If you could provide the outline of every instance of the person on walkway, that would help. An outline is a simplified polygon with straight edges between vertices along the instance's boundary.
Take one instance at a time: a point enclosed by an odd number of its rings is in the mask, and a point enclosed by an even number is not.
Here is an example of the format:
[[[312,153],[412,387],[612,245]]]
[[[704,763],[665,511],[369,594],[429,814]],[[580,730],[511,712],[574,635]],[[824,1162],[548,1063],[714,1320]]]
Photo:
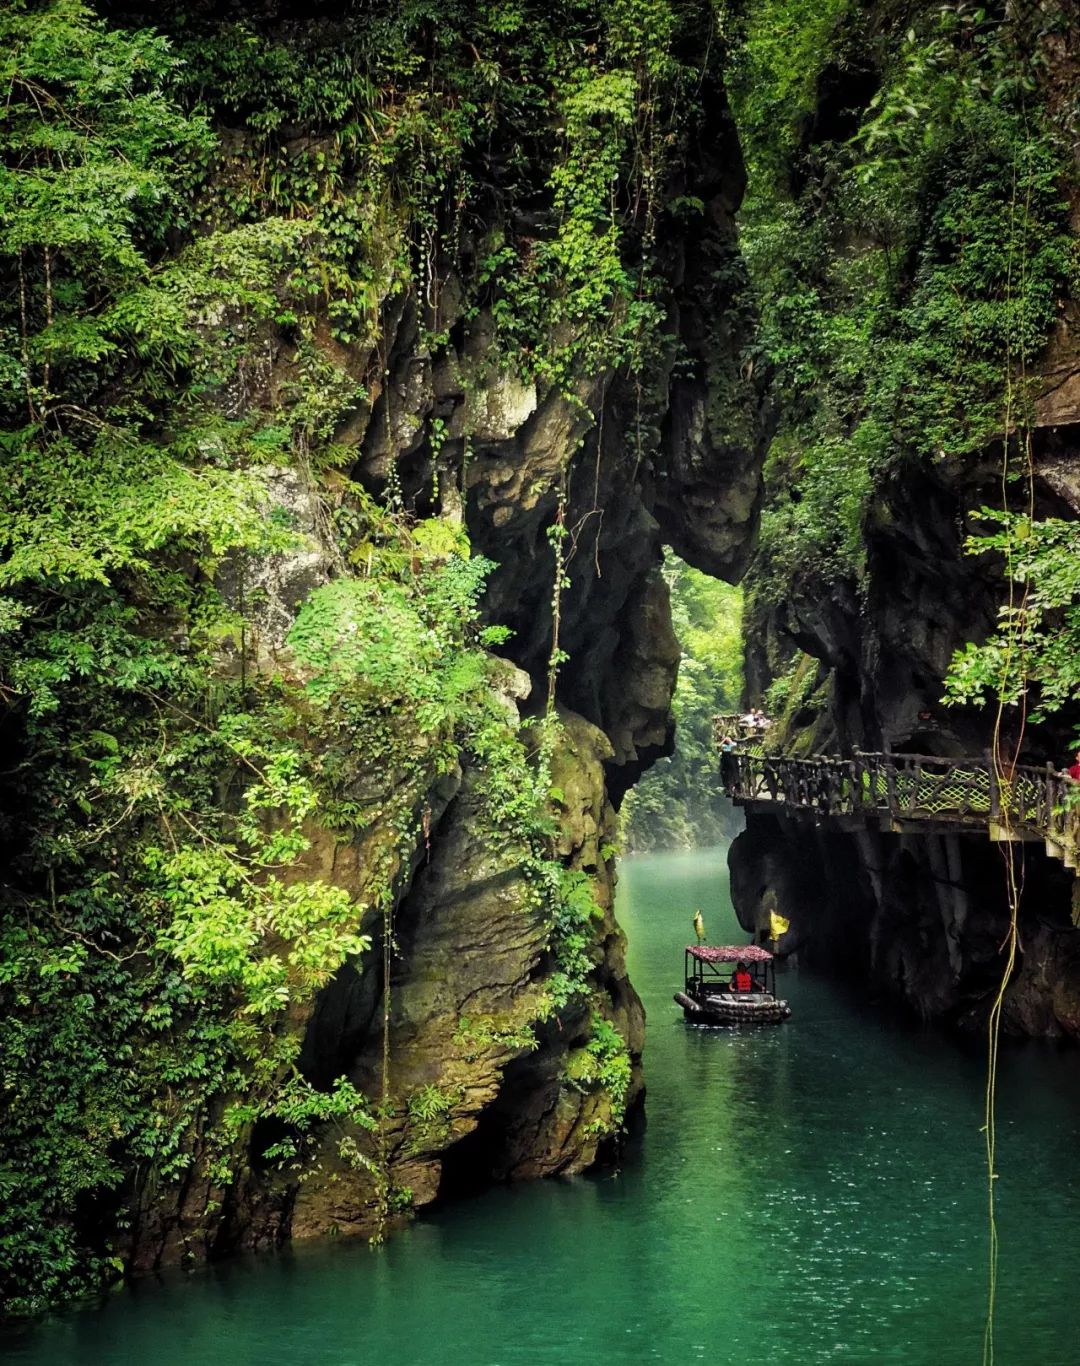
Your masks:
[[[1073,781],[1080,782],[1080,750],[1075,754],[1074,762],[1067,771],[1068,775]]]
[[[737,773],[737,762],[735,756],[737,752],[736,741],[726,734],[720,741],[720,774],[721,782],[728,795],[732,795]]]
[[[705,929],[703,917],[701,910],[697,908],[693,917],[693,926],[699,945],[705,942]]]

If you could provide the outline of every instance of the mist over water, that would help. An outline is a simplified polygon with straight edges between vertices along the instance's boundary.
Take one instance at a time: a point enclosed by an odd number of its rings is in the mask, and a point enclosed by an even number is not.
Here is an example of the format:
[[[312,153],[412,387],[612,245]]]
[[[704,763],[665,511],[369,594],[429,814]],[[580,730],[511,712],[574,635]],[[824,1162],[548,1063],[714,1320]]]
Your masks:
[[[426,1217],[378,1250],[347,1242],[298,1247],[281,1255],[241,1259],[117,1292],[104,1307],[69,1311],[0,1341],[3,1359],[29,1366],[271,1366],[510,1366],[584,1366],[646,1362],[894,1362],[917,1366],[980,1363],[986,1282],[986,1187],[982,1128],[985,1073],[984,1054],[939,1034],[887,1023],[853,994],[807,974],[780,973],[777,986],[795,1011],[787,1024],[743,1033],[689,1028],[674,1003],[693,909],[703,907],[709,941],[744,940],[729,907],[725,850],[627,859],[621,870],[620,918],[630,937],[630,971],[648,1009],[647,1125],[627,1143],[618,1173],[494,1190]],[[1004,1049],[999,1084],[999,1229],[1002,1243],[996,1337],[998,1365],[1074,1366],[1080,1359],[1080,1055],[1040,1045]]]

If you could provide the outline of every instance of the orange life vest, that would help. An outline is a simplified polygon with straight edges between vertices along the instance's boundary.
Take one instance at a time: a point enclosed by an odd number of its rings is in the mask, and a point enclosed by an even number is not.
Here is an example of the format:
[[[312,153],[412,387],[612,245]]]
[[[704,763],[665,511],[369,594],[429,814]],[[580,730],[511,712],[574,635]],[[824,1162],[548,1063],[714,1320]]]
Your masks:
[[[737,992],[751,992],[753,983],[751,974],[747,971],[737,971],[735,975],[735,987]]]

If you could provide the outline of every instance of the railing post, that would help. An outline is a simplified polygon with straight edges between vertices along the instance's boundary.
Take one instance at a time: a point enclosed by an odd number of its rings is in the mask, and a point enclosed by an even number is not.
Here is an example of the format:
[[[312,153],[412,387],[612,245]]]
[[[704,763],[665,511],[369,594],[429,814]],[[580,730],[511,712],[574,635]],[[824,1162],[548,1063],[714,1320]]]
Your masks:
[[[883,763],[886,791],[886,797],[888,810],[891,817],[895,818],[897,814],[896,781],[896,770],[891,756],[884,756]]]
[[[853,757],[851,762],[852,780],[851,807],[853,812],[863,804],[864,797],[863,790],[863,767],[861,757],[861,751],[857,748],[853,748]]]
[[[840,810],[842,805],[842,797],[843,787],[841,770],[839,766],[829,761],[825,770],[826,774],[827,808],[831,810]]]

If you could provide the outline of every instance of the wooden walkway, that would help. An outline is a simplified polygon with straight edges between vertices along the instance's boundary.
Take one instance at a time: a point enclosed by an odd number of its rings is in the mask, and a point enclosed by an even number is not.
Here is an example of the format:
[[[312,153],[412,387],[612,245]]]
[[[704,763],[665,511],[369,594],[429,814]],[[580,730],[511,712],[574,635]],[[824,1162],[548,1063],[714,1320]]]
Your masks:
[[[1048,853],[1074,869],[1080,861],[1080,806],[1072,805],[1078,786],[1053,767],[1018,766],[1003,772],[990,761],[914,755],[892,755],[856,752],[851,759],[827,756],[803,759],[763,753],[759,744],[721,755],[724,789],[736,803],[755,810],[782,804],[790,814],[827,821],[834,828],[859,828],[873,822],[883,829],[904,833],[984,832],[993,840],[1042,840]]]

